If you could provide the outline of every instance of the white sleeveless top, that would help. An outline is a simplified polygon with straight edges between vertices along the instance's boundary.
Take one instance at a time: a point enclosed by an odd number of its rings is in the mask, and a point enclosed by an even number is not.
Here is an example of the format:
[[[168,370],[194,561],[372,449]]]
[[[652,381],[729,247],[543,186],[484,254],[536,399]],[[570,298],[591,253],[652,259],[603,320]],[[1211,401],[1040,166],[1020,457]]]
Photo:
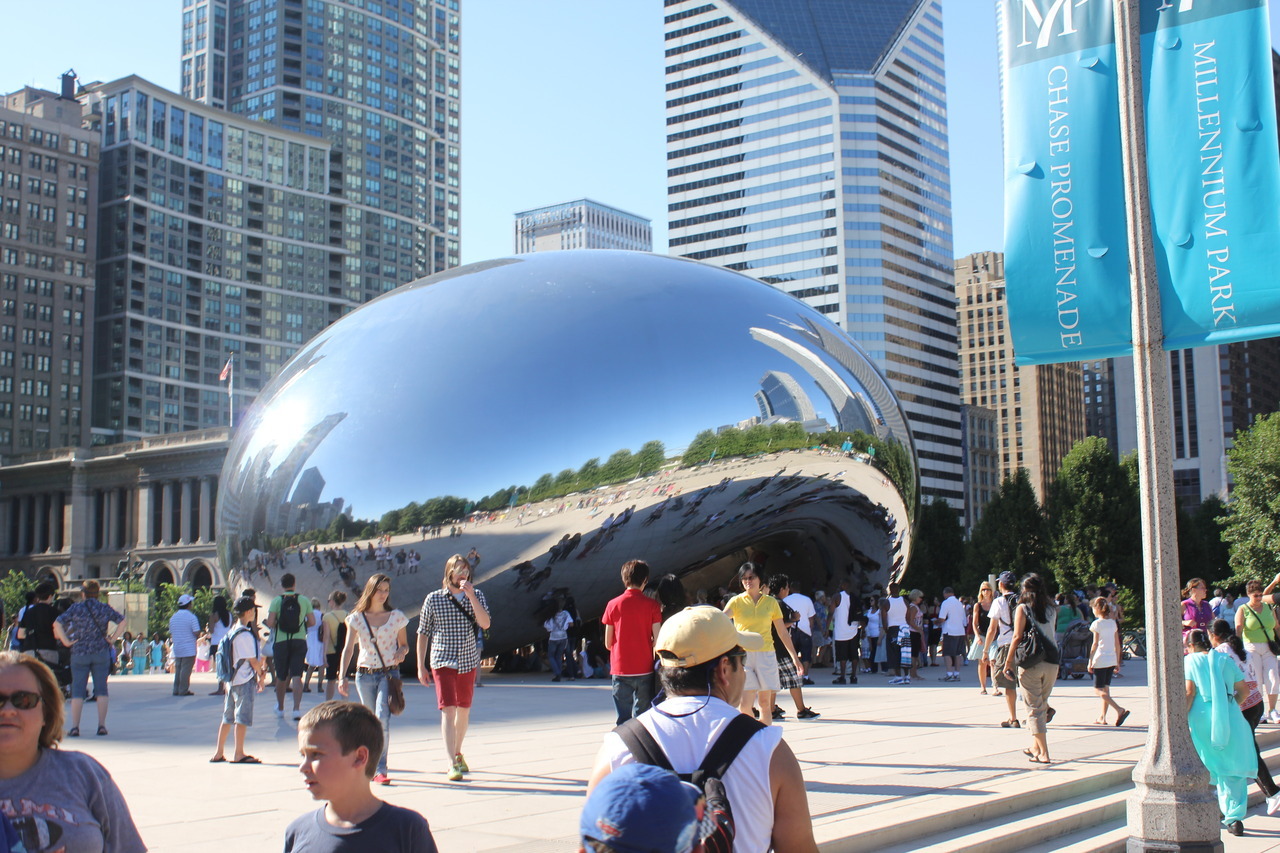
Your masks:
[[[887,599],[888,605],[885,628],[891,628],[906,626],[906,617],[907,607],[905,599],[900,596],[898,597],[891,597]]]
[[[769,768],[773,752],[783,735],[782,726],[769,726],[754,734],[726,771],[723,781],[732,806],[735,825],[734,853],[759,853],[770,849],[774,814]],[[699,766],[719,734],[740,712],[721,700],[704,696],[673,696],[660,705],[669,714],[685,714],[706,703],[706,707],[688,716],[672,719],[654,708],[637,717],[663,749],[676,773],[690,773]],[[600,755],[608,759],[612,769],[634,762],[630,752],[617,734],[610,732],[605,736]]]

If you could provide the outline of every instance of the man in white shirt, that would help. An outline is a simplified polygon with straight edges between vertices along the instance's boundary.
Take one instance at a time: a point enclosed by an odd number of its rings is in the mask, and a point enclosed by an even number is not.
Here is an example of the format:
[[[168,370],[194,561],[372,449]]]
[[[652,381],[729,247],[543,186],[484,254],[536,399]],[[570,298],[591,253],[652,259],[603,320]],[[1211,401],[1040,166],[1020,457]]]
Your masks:
[[[948,587],[943,589],[944,599],[939,609],[938,617],[942,630],[942,652],[947,668],[943,681],[960,681],[960,668],[965,655],[965,638],[967,621],[964,606],[955,595],[952,588]]]
[[[846,579],[841,582],[838,604],[833,612],[833,666],[838,670],[832,684],[846,684],[845,669],[848,663],[852,664],[848,680],[849,685],[858,683],[858,671],[857,638],[859,626],[849,590],[852,584]]]
[[[784,598],[784,602],[795,611],[799,621],[793,626],[792,639],[802,666],[801,676],[805,685],[814,685],[809,675],[813,652],[812,636],[816,611],[813,601],[807,596],[798,592],[793,592]]]

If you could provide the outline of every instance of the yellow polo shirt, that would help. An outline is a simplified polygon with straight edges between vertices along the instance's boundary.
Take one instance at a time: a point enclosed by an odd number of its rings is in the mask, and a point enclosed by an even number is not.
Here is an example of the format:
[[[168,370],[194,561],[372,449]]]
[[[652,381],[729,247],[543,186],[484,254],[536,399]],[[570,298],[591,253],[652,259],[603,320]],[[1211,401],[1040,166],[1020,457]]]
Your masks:
[[[763,651],[774,651],[774,646],[771,629],[774,619],[782,619],[782,611],[776,599],[769,595],[762,595],[758,601],[753,602],[748,594],[744,592],[734,597],[727,602],[725,609],[731,616],[738,630],[760,634],[764,641]]]

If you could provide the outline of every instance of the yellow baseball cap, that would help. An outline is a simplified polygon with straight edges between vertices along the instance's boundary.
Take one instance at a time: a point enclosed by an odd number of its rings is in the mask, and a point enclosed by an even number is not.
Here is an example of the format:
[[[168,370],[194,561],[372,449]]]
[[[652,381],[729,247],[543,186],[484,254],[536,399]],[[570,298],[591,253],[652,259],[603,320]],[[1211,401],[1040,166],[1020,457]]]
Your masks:
[[[764,644],[761,634],[737,631],[731,618],[718,609],[710,606],[690,606],[674,615],[662,624],[654,647],[663,665],[687,668],[708,662],[739,646],[748,651],[760,651]]]

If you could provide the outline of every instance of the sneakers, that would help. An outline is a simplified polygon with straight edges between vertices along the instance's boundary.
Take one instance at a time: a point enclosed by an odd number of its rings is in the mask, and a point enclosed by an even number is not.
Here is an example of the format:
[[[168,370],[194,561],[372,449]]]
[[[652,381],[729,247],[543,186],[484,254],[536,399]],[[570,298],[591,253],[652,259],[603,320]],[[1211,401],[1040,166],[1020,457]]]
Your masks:
[[[815,719],[821,715],[817,712],[814,711],[810,708],[806,707],[800,711],[796,715],[798,719]],[[1276,803],[1280,808],[1280,800]]]
[[[450,767],[446,774],[449,781],[461,781],[463,777],[463,769],[456,760]]]
[[[836,685],[841,685],[846,684],[846,679],[842,676],[834,678],[832,683]]]
[[[905,676],[901,676],[890,679],[889,684],[894,685],[909,685],[911,681],[910,677]]]
[[[1273,723],[1280,723],[1280,709],[1273,709],[1268,716],[1268,719]]]
[[[815,682],[810,678],[806,676],[802,680],[803,686],[814,686]]]
[[[294,709],[292,712],[292,719],[295,721],[301,721],[303,714],[300,709]]]
[[[454,756],[454,763],[463,773],[469,772],[469,768],[462,754],[459,753]]]
[[[284,710],[278,707],[274,709],[274,713],[275,717],[279,719],[283,719],[284,715]]]
[[[782,709],[775,705],[772,711],[772,719],[777,720],[783,720],[785,717],[785,713]]]
[[[376,773],[372,780],[375,783],[380,784],[385,786],[390,784],[390,780],[388,775],[384,773]]]
[[[1268,815],[1272,815],[1279,811],[1280,811],[1280,792],[1266,798],[1266,811]]]

